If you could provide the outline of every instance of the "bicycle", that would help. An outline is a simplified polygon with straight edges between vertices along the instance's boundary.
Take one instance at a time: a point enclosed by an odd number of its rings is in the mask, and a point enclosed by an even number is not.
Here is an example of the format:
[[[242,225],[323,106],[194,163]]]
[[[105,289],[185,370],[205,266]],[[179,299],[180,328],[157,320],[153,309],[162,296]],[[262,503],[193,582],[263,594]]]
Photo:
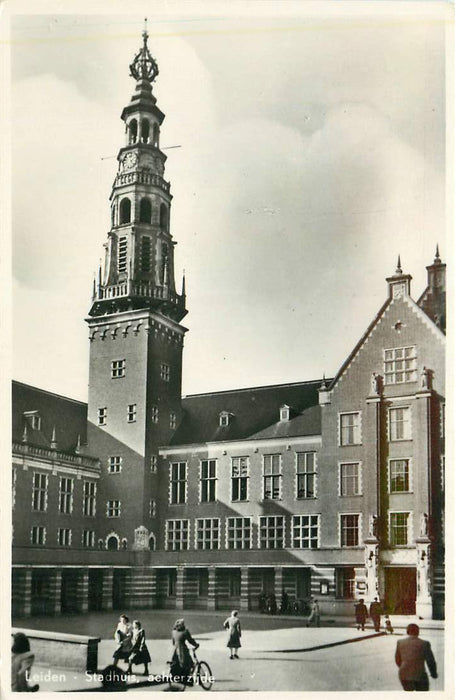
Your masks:
[[[203,690],[208,691],[210,690],[213,684],[214,680],[209,664],[205,661],[197,659],[196,649],[191,649],[191,653],[193,658],[193,666],[190,672],[185,676],[177,675],[173,675],[171,666],[169,677],[169,690],[184,691],[188,685],[193,686],[200,686]]]

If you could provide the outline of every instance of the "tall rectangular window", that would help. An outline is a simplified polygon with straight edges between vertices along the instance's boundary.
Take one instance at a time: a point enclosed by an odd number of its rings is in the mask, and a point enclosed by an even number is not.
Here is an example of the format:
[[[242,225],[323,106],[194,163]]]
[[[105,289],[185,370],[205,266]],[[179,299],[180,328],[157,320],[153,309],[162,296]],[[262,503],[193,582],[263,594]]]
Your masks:
[[[200,486],[201,502],[215,502],[216,498],[216,471],[217,463],[215,459],[210,460],[201,460],[200,471],[201,476],[200,481]]]
[[[361,444],[360,417],[360,412],[350,412],[348,413],[342,413],[339,415],[340,425],[340,445],[350,445]]]
[[[122,466],[122,457],[120,456],[112,456],[108,458],[108,472],[111,473],[117,473],[121,472]]]
[[[162,380],[169,382],[170,380],[170,368],[169,364],[165,363],[161,363],[160,368],[160,376]]]
[[[281,454],[270,454],[263,457],[263,498],[266,499],[278,500],[281,496]]]
[[[156,516],[156,500],[152,499],[151,498],[149,505],[149,514],[151,518],[157,517]]]
[[[389,409],[389,437],[390,441],[408,440],[411,439],[411,432],[410,409],[409,407],[398,407]]]
[[[155,473],[157,472],[158,458],[156,454],[152,454],[150,458],[150,469],[151,473]]]
[[[339,465],[340,473],[340,496],[354,496],[361,495],[361,479],[360,475],[361,471],[360,463],[354,462],[356,463],[343,463]]]
[[[340,517],[340,522],[341,544],[342,547],[348,547],[359,546],[360,536],[359,528],[360,526],[360,518],[359,514],[342,514]]]
[[[68,514],[72,512],[73,496],[73,479],[64,477],[60,477],[59,504],[59,511],[62,513]]]
[[[31,529],[31,545],[44,545],[46,541],[46,528],[43,526],[33,526]]]
[[[205,518],[196,520],[196,549],[219,549],[220,545],[220,520],[217,518]]]
[[[106,513],[107,517],[120,517],[121,513],[121,504],[120,500],[108,500],[107,502],[106,509]]]
[[[335,569],[336,577],[336,595],[338,598],[353,599],[355,596],[355,571],[353,567],[338,567]]]
[[[393,546],[404,546],[408,544],[408,534],[409,512],[393,512],[389,514],[390,518],[389,532],[390,540],[390,544]]]
[[[117,268],[119,273],[126,272],[127,270],[127,237],[123,236],[119,238],[118,247],[118,258],[117,262],[118,268]]]
[[[297,498],[300,499],[314,498],[316,495],[316,454],[313,452],[300,452],[296,454]]]
[[[410,465],[408,459],[401,459],[399,460],[390,460],[389,467],[389,489],[390,493],[406,492],[410,491]]]
[[[384,368],[385,384],[392,384],[413,382],[417,381],[417,367],[416,346],[407,346],[405,347],[389,349],[384,350]]]
[[[58,531],[57,537],[58,545],[61,546],[70,546],[71,544],[72,534],[71,529],[67,528],[59,528]]]
[[[126,363],[125,359],[121,359],[117,360],[111,360],[111,377],[116,378],[125,377],[125,371]]]
[[[36,472],[33,475],[32,507],[32,510],[37,511],[47,511],[47,499],[48,475]]]
[[[250,549],[252,536],[251,517],[229,517],[227,520],[227,549]]]
[[[314,549],[318,548],[319,536],[319,515],[294,515],[292,522],[292,546],[295,548],[310,549]]]
[[[284,516],[260,516],[259,521],[259,532],[260,548],[269,549],[280,549],[284,547],[285,533],[285,521]]]
[[[248,484],[249,472],[248,457],[233,457],[231,464],[231,501],[246,501],[248,498]]]
[[[165,549],[171,551],[175,551],[188,550],[189,546],[189,520],[166,520],[166,532]]]
[[[170,429],[175,429],[177,424],[177,417],[175,412],[170,412]]]
[[[98,408],[98,426],[102,426],[106,425],[107,421],[107,408],[105,407],[100,407],[102,408]]]
[[[127,407],[127,422],[135,422],[136,420],[137,405],[138,404],[134,403],[133,404],[129,404]]]
[[[83,516],[95,516],[96,512],[96,483],[91,481],[84,481],[83,490]]]
[[[175,463],[171,463],[170,468],[170,504],[182,504],[186,502],[187,472],[187,462],[177,462]]]
[[[82,535],[82,546],[85,548],[93,548],[95,545],[95,531],[91,530],[84,529]]]
[[[152,422],[157,423],[159,422],[159,411],[158,407],[154,406],[152,406],[151,409],[151,418]]]

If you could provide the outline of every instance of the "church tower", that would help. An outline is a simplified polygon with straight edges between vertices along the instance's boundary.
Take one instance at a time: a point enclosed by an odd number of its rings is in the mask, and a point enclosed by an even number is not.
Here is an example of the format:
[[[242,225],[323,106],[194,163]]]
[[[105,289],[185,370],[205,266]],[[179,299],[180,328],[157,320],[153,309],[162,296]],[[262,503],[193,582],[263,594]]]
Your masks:
[[[157,447],[168,443],[181,418],[181,375],[183,340],[186,329],[179,323],[186,313],[184,279],[180,294],[176,290],[174,276],[174,243],[170,230],[171,191],[169,183],[164,178],[166,156],[160,149],[160,131],[164,116],[156,103],[152,85],[158,74],[158,67],[148,48],[148,34],[144,29],[142,46],[130,66],[130,73],[136,82],[134,94],[120,116],[125,124],[125,142],[118,152],[118,169],[110,195],[111,227],[105,247],[105,261],[94,283],[92,303],[89,313],[90,362],[88,411],[90,452],[101,455],[101,474],[97,497],[99,547],[141,547],[136,531],[140,527],[145,528],[142,545],[151,532],[151,547],[157,514]]]

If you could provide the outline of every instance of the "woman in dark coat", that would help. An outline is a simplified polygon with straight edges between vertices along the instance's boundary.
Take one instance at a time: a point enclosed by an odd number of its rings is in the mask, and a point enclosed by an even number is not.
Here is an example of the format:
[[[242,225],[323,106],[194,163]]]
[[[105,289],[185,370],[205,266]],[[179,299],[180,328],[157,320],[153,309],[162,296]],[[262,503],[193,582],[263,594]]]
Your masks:
[[[113,655],[114,660],[113,665],[116,666],[120,660],[128,661],[128,659],[132,649],[132,631],[129,623],[129,619],[125,614],[120,615],[119,622],[115,631],[114,637],[117,643],[117,647]]]
[[[367,608],[364,603],[364,599],[360,599],[358,603],[355,606],[355,614],[357,629],[362,629],[364,632],[366,619],[368,617],[368,613]]]
[[[174,677],[178,676],[186,678],[190,675],[193,667],[193,661],[186,643],[191,644],[196,649],[200,646],[192,637],[190,632],[185,626],[184,619],[180,619],[175,622],[172,632],[172,642],[175,648],[171,661],[171,675]]]
[[[152,661],[145,640],[145,632],[139,620],[133,620],[133,627],[132,644],[131,655],[129,661],[128,672],[131,673],[132,669],[132,665],[144,664],[144,675],[148,676],[148,664]]]
[[[241,635],[241,630],[240,621],[238,617],[238,611],[233,610],[230,617],[225,620],[224,625],[225,629],[229,630],[229,635],[228,639],[227,646],[230,650],[230,659],[239,658],[237,652],[241,645],[240,639]]]

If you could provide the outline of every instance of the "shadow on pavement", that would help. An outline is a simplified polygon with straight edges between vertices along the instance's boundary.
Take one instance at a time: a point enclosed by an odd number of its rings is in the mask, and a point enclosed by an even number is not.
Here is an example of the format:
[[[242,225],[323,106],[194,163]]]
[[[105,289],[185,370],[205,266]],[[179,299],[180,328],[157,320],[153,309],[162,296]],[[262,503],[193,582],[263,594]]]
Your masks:
[[[386,636],[386,632],[380,632],[350,639],[335,642],[327,643],[310,647],[301,648],[297,649],[288,649],[272,650],[267,653],[294,653],[309,652],[332,647],[363,641],[369,639],[375,638],[381,636]]]

